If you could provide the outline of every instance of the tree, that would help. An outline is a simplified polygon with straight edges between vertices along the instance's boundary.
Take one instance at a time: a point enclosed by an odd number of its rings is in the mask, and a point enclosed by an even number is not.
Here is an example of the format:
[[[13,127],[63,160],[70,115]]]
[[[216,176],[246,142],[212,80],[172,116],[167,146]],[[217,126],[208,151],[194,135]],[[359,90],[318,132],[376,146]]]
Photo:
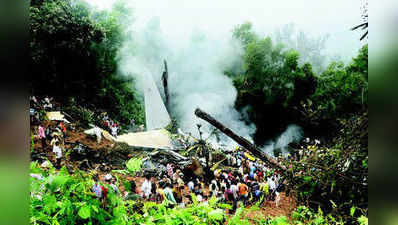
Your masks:
[[[238,108],[250,107],[249,118],[257,125],[257,130],[254,140],[262,144],[265,139],[272,138],[268,135],[276,131],[272,129],[283,130],[291,121],[285,118],[293,118],[288,115],[294,106],[314,92],[316,79],[313,74],[311,65],[307,64],[299,65],[300,56],[298,52],[291,49],[286,49],[282,43],[274,44],[270,37],[263,38],[254,33],[250,23],[246,23],[235,28],[233,32],[233,37],[240,41],[244,48],[244,53],[242,57],[243,63],[243,74],[234,74],[228,73],[234,80],[234,84],[238,91],[238,96],[236,102]]]
[[[138,123],[143,122],[143,108],[138,95],[132,87],[133,80],[124,78],[117,73],[117,55],[122,45],[124,36],[121,29],[122,12],[117,11],[120,7],[110,12],[102,11],[96,11],[90,8],[86,2],[80,1],[42,0],[44,1],[33,1],[30,10],[30,52],[31,56],[30,67],[31,74],[30,87],[32,94],[39,95],[49,95],[54,96],[62,103],[66,103],[71,96],[79,103],[86,107],[97,108],[107,110],[115,120],[126,122],[133,117]]]
[[[368,35],[368,3],[366,0],[366,2],[362,9],[362,17],[363,23],[360,24],[350,29],[352,30],[356,30],[360,28],[363,30],[366,30],[366,32],[362,35],[360,39],[361,41],[367,37]]]

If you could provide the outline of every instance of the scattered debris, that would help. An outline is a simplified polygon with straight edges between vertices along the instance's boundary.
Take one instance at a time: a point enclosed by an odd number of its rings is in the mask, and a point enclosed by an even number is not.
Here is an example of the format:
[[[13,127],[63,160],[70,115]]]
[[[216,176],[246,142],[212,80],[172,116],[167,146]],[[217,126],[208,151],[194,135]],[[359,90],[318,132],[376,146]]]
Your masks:
[[[286,168],[280,164],[274,159],[270,157],[265,154],[257,147],[244,138],[236,134],[230,129],[226,127],[211,116],[205,112],[198,108],[195,111],[195,115],[200,118],[208,122],[212,125],[218,129],[223,133],[231,138],[239,144],[245,148],[257,157],[267,163],[271,166],[282,170],[286,170]]]
[[[65,120],[65,115],[61,114],[61,112],[59,111],[54,111],[52,112],[48,112],[47,111],[46,116],[49,120],[58,121],[63,121],[67,123],[71,123],[66,119]]]

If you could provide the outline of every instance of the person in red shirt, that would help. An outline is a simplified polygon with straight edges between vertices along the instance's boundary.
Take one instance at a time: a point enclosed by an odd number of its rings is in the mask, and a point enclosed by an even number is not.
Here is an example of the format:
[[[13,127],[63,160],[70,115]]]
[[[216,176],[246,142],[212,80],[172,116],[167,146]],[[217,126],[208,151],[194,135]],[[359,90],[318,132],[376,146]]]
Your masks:
[[[257,174],[257,181],[261,181],[262,180],[264,176],[262,171],[260,170]]]
[[[63,133],[64,139],[66,136],[66,128],[63,122],[61,122],[60,121],[59,126],[61,129],[61,130]]]

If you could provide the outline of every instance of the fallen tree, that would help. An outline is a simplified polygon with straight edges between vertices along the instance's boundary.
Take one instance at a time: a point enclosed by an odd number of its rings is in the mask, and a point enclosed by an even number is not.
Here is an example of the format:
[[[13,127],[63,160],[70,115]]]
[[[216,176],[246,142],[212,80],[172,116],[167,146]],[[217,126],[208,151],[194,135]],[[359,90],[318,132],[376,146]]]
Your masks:
[[[208,122],[212,125],[231,138],[240,145],[248,150],[254,155],[269,165],[277,169],[279,169],[284,171],[287,169],[283,165],[279,164],[276,160],[270,157],[261,151],[259,148],[252,144],[246,139],[236,134],[230,129],[226,127],[211,116],[205,112],[198,108],[195,111],[195,115],[200,118]]]

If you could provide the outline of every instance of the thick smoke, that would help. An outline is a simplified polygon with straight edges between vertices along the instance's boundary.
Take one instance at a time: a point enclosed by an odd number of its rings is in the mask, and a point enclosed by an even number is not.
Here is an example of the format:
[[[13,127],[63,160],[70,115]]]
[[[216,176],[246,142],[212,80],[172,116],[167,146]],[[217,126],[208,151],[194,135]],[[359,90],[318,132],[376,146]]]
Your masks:
[[[242,52],[242,47],[230,36],[223,39],[209,37],[199,30],[195,30],[187,39],[182,41],[177,44],[173,41],[164,40],[159,19],[154,18],[141,30],[134,32],[134,37],[125,42],[120,54],[119,69],[124,74],[131,74],[136,78],[138,86],[142,85],[144,80],[150,76],[155,80],[160,91],[163,95],[163,89],[161,81],[161,77],[163,70],[163,59],[167,60],[169,72],[170,112],[177,120],[182,130],[198,137],[197,124],[201,124],[204,138],[208,137],[212,130],[211,125],[195,116],[194,111],[198,107],[210,114],[240,135],[250,139],[255,131],[255,125],[248,125],[244,122],[240,112],[235,110],[234,105],[237,93],[231,79],[223,74],[224,70],[239,62]],[[231,140],[221,135],[221,141],[227,145],[232,145]],[[213,142],[217,139],[215,135],[208,139]]]
[[[274,155],[274,150],[279,149],[281,150],[282,155],[285,155],[290,152],[288,152],[288,145],[291,143],[299,142],[303,137],[304,132],[303,132],[302,128],[294,124],[290,124],[287,128],[275,141],[271,140],[265,144],[262,148],[263,151],[269,155]]]

